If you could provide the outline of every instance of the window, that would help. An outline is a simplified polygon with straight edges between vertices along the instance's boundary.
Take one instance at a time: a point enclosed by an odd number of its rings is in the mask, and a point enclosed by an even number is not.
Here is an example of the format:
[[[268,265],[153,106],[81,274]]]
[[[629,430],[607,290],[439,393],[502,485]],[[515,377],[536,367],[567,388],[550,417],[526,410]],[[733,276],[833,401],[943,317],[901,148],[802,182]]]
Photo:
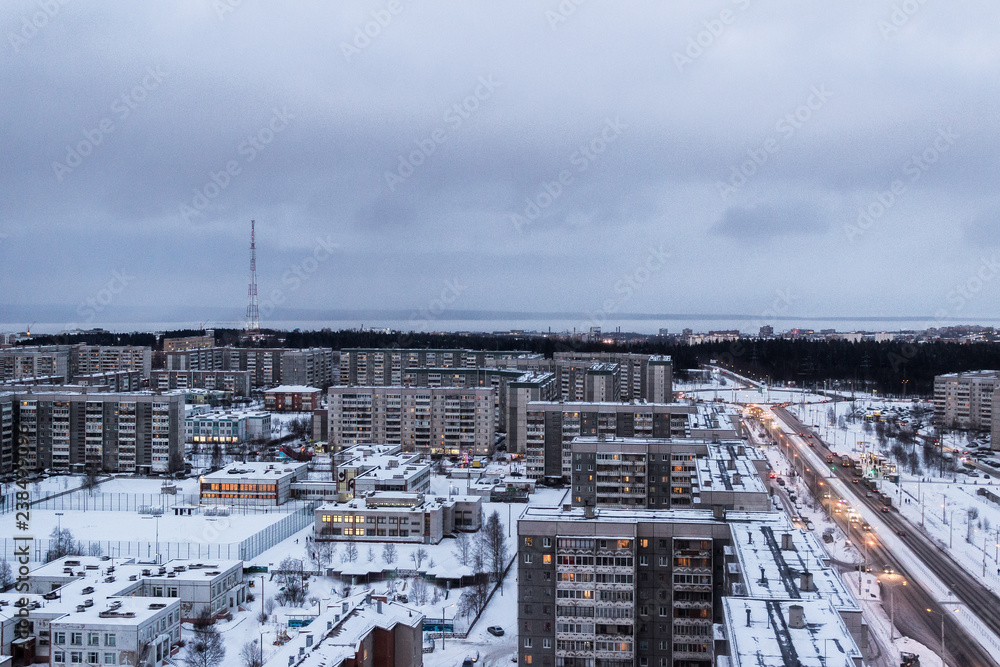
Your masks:
[[[548,537],[543,537],[543,547],[550,547],[551,545],[551,539]]]
[[[111,665],[116,664],[116,653],[104,653],[104,664]]]
[[[543,638],[542,643],[542,648],[546,649],[551,648],[551,640],[548,638]]]
[[[90,664],[99,664],[99,654],[95,651],[87,651],[87,662]]]
[[[551,564],[552,562],[552,555],[550,554],[544,554],[543,557],[543,563],[546,564]]]
[[[640,566],[644,566],[648,565],[648,557],[645,555],[640,555],[639,558],[639,564]]]
[[[72,632],[70,641],[71,645],[77,646],[82,645],[83,641],[83,636],[81,632]]]
[[[530,554],[524,554],[524,563],[527,564],[531,564],[532,562],[532,555]]]
[[[100,641],[99,633],[95,632],[88,632],[87,641],[87,646],[98,646]]]
[[[64,644],[66,640],[65,639],[65,632],[54,632],[54,642],[58,644]]]
[[[53,651],[53,662],[58,663],[65,663],[65,655],[64,651]]]
[[[82,652],[76,651],[72,651],[70,655],[70,659],[71,663],[78,664],[82,662]]]
[[[532,546],[533,541],[532,537],[525,537],[524,540],[524,545],[527,546]]]
[[[532,656],[530,655],[526,655],[525,654],[524,659],[525,664],[532,664]]]
[[[532,648],[532,638],[528,637],[524,637],[524,647],[527,648]]]

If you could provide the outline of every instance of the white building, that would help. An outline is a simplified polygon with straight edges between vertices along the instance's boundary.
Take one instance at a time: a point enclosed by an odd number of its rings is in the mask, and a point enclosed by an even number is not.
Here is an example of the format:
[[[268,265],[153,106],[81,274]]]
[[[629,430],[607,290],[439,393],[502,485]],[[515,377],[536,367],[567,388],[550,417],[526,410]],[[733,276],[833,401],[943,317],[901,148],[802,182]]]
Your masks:
[[[291,498],[292,482],[307,480],[307,463],[236,462],[200,478],[201,503],[206,504],[273,506],[282,504]]]
[[[324,504],[315,510],[315,538],[321,541],[402,542],[438,544],[445,535],[458,531],[475,532],[482,526],[482,496],[454,496],[442,497],[403,493],[378,492],[362,498],[357,498],[341,503]]]

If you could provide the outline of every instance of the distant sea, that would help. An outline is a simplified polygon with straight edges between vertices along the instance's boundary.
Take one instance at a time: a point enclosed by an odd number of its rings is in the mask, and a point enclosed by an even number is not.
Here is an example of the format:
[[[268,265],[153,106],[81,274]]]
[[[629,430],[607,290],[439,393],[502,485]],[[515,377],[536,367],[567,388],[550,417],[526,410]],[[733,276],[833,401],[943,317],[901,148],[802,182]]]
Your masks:
[[[604,334],[615,330],[645,334],[658,334],[662,328],[672,335],[688,328],[695,332],[734,330],[756,334],[762,324],[770,324],[778,334],[795,328],[816,330],[894,332],[964,324],[1000,327],[1000,318],[964,318],[944,321],[932,318],[855,318],[813,317],[768,319],[734,316],[643,316],[625,319],[603,319],[582,315],[576,319],[565,315],[547,318],[545,314],[519,314],[510,318],[479,318],[433,319],[418,317],[406,317],[322,319],[301,319],[261,320],[262,328],[285,330],[353,329],[392,330],[422,332],[501,332],[520,331],[546,333],[586,332],[592,326],[600,326]],[[26,318],[19,322],[0,323],[0,332],[23,332],[30,323],[32,334],[60,333],[67,330],[100,328],[114,332],[146,331],[150,332],[208,328],[243,328],[243,320],[104,321],[98,318],[87,322],[33,322]]]

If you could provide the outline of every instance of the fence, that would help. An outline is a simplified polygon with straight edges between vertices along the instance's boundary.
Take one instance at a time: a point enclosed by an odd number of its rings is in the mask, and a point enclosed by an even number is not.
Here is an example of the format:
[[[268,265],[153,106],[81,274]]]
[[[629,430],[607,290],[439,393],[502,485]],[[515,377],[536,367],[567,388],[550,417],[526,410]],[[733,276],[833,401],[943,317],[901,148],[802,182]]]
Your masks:
[[[71,493],[54,496],[32,501],[32,510],[77,511],[137,511],[141,508],[154,507],[161,507],[166,515],[172,507],[180,505],[199,505],[201,501],[198,494],[134,493],[89,493],[85,491],[76,491]],[[230,514],[244,514],[286,512],[293,512],[307,507],[311,508],[315,506],[314,501],[291,500],[278,507],[242,504],[236,498],[228,506]],[[0,514],[6,513],[14,509],[16,502],[14,494],[7,494],[0,502]]]
[[[240,542],[234,543],[214,543],[213,536],[221,529],[211,525],[205,527],[200,538],[185,542],[112,540],[78,540],[83,554],[112,556],[116,558],[130,557],[143,560],[155,560],[158,553],[160,562],[174,558],[197,559],[240,560],[249,561],[312,523],[314,519],[314,503],[307,503]],[[34,539],[31,553],[33,562],[43,562],[50,547],[50,539]],[[15,548],[19,545],[11,538],[0,538],[0,558],[15,563]],[[144,496],[144,494],[119,494],[124,495]],[[220,517],[220,523],[224,522],[224,517]],[[145,495],[147,504],[149,494]]]

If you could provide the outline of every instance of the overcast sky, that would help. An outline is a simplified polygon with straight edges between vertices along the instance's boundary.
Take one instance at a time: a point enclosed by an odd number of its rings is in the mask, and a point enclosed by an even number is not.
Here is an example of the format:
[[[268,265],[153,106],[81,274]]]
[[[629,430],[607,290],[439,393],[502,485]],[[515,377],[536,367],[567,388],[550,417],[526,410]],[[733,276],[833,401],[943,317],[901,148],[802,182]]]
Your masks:
[[[1000,203],[997,199],[999,16],[994,2],[845,1],[836,3],[563,1],[447,2],[254,2],[195,0],[122,4],[69,0],[8,1],[1,4],[0,219],[3,306],[20,318],[28,305],[64,305],[81,315],[88,298],[118,306],[245,308],[250,219],[256,219],[261,308],[418,309],[440,301],[453,310],[588,311],[866,316],[935,314],[972,320],[997,314]]]

